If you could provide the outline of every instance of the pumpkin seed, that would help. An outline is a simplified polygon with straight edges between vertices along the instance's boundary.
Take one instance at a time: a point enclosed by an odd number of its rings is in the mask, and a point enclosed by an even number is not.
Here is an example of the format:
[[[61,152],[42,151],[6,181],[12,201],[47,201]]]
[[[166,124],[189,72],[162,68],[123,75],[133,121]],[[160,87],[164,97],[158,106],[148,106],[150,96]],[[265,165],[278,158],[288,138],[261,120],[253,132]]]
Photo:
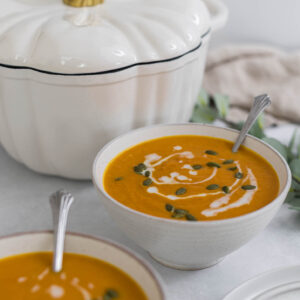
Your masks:
[[[242,186],[242,189],[245,190],[251,190],[256,189],[256,186],[252,185],[246,185]]]
[[[153,181],[149,178],[145,180],[144,179],[143,184],[144,186],[148,186],[151,185]]]
[[[139,164],[133,168],[136,173],[140,174],[145,170],[147,169],[146,165],[143,163],[141,163]]]
[[[221,167],[218,163],[212,162],[208,162],[206,165],[209,167],[215,167],[220,168]]]
[[[181,213],[173,211],[175,212],[172,214],[172,218],[176,218],[177,219],[183,218],[186,214],[187,213]]]
[[[223,161],[223,164],[227,165],[225,164],[230,164],[234,163],[234,160],[230,159],[228,160]]]
[[[174,210],[174,206],[170,204],[166,204],[165,207],[165,209],[169,212],[175,211]]]
[[[186,193],[187,192],[186,188],[180,188],[176,190],[175,194],[178,195],[182,195]]]
[[[117,181],[115,182],[123,180],[125,178],[121,177],[118,177],[113,180],[115,181]]]
[[[219,188],[219,185],[215,184],[210,184],[212,185],[209,185],[205,188],[208,190],[215,190]]]
[[[180,214],[186,214],[189,212],[187,210],[183,209],[175,209],[174,212]]]
[[[185,216],[188,221],[197,221],[197,219],[192,215],[188,213],[189,214],[185,214],[187,215]]]
[[[235,174],[235,178],[240,179],[242,179],[244,175],[242,174],[244,173],[238,172],[236,173]]]
[[[151,172],[147,170],[144,174],[145,177],[149,177],[151,173],[149,173]]]
[[[225,194],[231,193],[230,192],[230,190],[228,186],[223,186],[222,189]]]
[[[191,167],[195,170],[198,170],[202,168],[202,165],[196,164]]]
[[[108,291],[107,289],[103,297],[103,300],[111,300],[119,298],[119,294],[116,290],[112,289],[108,289]]]
[[[236,165],[235,167],[231,167],[226,170],[234,171],[238,169],[237,168]]]
[[[218,155],[218,153],[212,150],[206,150],[205,153],[211,155]]]

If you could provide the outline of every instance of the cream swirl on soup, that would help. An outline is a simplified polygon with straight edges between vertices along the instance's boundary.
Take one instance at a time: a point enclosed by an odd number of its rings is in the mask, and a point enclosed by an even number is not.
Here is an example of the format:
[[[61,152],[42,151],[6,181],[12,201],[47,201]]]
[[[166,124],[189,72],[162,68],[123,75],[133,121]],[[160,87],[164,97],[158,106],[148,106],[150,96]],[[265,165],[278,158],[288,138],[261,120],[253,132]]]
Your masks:
[[[216,215],[227,210],[244,205],[248,205],[251,201],[257,189],[250,190],[246,190],[244,195],[239,199],[233,203],[229,204],[230,198],[229,194],[224,195],[222,190],[214,192],[210,191],[183,196],[169,195],[165,195],[159,191],[159,185],[174,185],[178,184],[191,185],[197,185],[205,183],[203,182],[213,181],[216,176],[219,169],[216,167],[212,168],[211,173],[208,177],[199,179],[198,178],[201,174],[202,166],[199,170],[195,170],[191,164],[189,164],[189,160],[195,158],[195,155],[190,151],[183,152],[177,152],[166,157],[162,157],[155,153],[149,154],[145,156],[144,164],[147,168],[143,173],[149,171],[150,173],[149,177],[156,186],[148,187],[147,192],[151,194],[156,194],[165,198],[173,201],[185,199],[191,199],[201,197],[206,197],[210,195],[220,195],[220,198],[212,202],[209,209],[205,209],[201,213],[207,217]],[[154,174],[157,167],[176,156],[180,157],[181,159],[178,163],[178,171],[174,172],[174,171],[169,174],[156,179]],[[238,179],[233,180],[233,183],[228,187],[231,192],[231,194],[236,192],[240,186],[241,186],[250,179],[250,184],[257,188],[258,186],[256,178],[250,168],[247,168],[247,174],[242,180]],[[233,164],[237,167],[236,171],[242,173],[240,165],[238,161],[233,161],[229,164]],[[222,164],[227,160],[224,158],[220,158],[216,154],[214,160]],[[187,169],[190,176],[188,177],[178,172],[183,169]],[[174,151],[178,151],[183,148],[180,146],[173,146]],[[203,158],[211,161],[211,157],[204,153]]]

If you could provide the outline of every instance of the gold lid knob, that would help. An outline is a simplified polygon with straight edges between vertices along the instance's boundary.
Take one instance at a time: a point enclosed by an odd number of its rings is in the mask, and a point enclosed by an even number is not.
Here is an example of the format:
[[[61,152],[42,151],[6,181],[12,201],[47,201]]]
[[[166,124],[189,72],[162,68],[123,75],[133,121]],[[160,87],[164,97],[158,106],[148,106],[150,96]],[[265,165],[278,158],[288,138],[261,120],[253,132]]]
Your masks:
[[[104,0],[63,0],[63,2],[67,5],[75,7],[81,7],[94,6],[100,4],[104,2]]]

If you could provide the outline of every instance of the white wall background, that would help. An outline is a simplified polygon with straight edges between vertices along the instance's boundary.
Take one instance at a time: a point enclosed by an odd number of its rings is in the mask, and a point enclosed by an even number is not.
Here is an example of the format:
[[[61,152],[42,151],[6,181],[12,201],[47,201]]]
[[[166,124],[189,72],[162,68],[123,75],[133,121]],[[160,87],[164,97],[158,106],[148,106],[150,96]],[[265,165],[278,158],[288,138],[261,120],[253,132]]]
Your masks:
[[[212,42],[212,48],[226,43],[261,43],[283,47],[285,49],[293,50],[300,49],[300,0],[223,0],[229,11],[229,18],[226,27],[222,29],[214,35]]]

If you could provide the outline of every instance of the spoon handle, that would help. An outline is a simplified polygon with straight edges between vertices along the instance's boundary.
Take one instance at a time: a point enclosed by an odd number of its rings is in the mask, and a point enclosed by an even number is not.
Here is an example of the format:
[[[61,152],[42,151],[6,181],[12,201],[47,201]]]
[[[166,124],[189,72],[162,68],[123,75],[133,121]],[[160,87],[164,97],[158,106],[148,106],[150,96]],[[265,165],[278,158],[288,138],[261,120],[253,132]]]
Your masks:
[[[52,268],[53,272],[57,273],[62,270],[63,257],[64,249],[64,245],[66,229],[68,215],[70,207],[74,200],[73,196],[69,193],[63,190],[59,190],[50,196],[50,202],[52,210],[53,219],[54,237],[54,252]]]
[[[250,112],[246,121],[243,126],[237,139],[232,149],[232,152],[237,152],[240,146],[244,141],[248,132],[254,124],[259,115],[265,108],[271,104],[271,102],[270,98],[267,94],[263,94],[258,96],[254,98],[254,102]]]

